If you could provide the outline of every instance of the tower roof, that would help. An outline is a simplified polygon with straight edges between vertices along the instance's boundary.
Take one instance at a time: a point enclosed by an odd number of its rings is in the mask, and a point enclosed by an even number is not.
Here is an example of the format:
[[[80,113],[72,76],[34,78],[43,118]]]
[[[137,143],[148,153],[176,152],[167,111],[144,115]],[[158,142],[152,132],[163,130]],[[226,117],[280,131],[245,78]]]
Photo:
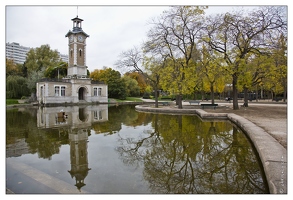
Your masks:
[[[70,20],[75,21],[77,21],[75,20],[82,21],[84,20],[80,18],[79,19],[77,15],[76,17]]]
[[[65,36],[66,37],[71,36],[69,35],[74,34],[81,33],[87,37],[89,37],[89,35],[85,33],[82,29],[81,22],[82,24],[83,19],[82,19],[77,16],[75,18],[71,19],[73,22],[73,27],[72,32],[70,29],[68,32]]]

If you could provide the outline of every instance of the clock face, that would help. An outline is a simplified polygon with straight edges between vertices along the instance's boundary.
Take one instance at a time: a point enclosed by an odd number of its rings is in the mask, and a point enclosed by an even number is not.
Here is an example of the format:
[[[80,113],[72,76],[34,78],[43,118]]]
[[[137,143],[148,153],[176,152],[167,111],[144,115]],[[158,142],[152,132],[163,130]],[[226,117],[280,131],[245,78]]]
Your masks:
[[[73,36],[70,36],[69,39],[70,42],[74,41],[73,40]]]
[[[82,36],[80,36],[82,35],[78,36],[78,41],[82,42],[84,40]]]

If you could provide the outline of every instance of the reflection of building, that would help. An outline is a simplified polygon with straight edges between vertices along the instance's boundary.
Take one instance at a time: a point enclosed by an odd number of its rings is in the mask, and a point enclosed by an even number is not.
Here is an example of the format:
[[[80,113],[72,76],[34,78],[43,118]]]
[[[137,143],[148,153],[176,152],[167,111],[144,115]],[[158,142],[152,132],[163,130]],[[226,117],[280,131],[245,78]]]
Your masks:
[[[47,104],[82,103],[89,103],[108,102],[108,89],[107,85],[96,81],[92,81],[88,76],[87,68],[86,63],[86,40],[88,36],[82,29],[82,19],[76,17],[72,19],[73,23],[73,30],[68,32],[64,37],[68,37],[68,45],[69,57],[68,62],[67,77],[60,79],[44,79],[37,82],[36,87],[36,93],[37,99],[40,104]]]
[[[92,123],[99,122],[108,121],[108,104],[102,104],[100,105],[89,105],[81,107],[82,106],[59,107],[39,107],[37,114],[37,124],[38,128],[61,128],[63,127],[76,128],[91,127]],[[58,113],[62,110],[67,117],[63,118],[58,117]]]
[[[79,189],[85,185],[84,181],[90,169],[88,166],[88,156],[87,147],[88,137],[90,134],[92,123],[99,122],[108,121],[108,105],[89,105],[87,106],[57,107],[39,107],[37,114],[37,124],[38,128],[63,128],[68,130],[68,134],[70,147],[70,159],[71,169],[67,171],[70,173],[71,177],[75,179],[76,183],[75,186]],[[62,111],[65,115],[61,117],[57,115]]]
[[[76,184],[75,186],[79,189],[85,185],[84,180],[88,174],[89,169],[91,168],[88,168],[88,158],[87,149],[88,135],[91,131],[88,129],[71,129],[70,134],[69,132],[70,153],[70,158],[71,170],[68,171],[73,179],[74,178],[75,178]]]

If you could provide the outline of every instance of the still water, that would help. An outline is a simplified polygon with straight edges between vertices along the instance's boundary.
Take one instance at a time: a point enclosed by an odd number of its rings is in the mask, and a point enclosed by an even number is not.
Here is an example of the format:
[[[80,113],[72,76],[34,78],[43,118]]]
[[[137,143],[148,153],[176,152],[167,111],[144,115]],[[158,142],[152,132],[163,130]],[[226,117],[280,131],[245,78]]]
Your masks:
[[[152,193],[167,194],[181,193],[214,194],[231,194],[268,193],[268,189],[259,159],[247,138],[239,129],[228,121],[202,121],[199,117],[190,115],[174,115],[156,114],[137,112],[133,105],[128,105],[108,107],[108,105],[98,105],[93,106],[52,107],[6,110],[6,187],[18,194],[37,194],[59,193],[70,187],[77,192],[85,192],[93,194],[148,194]],[[66,117],[58,117],[57,113],[62,110]],[[71,193],[68,189],[65,193]]]

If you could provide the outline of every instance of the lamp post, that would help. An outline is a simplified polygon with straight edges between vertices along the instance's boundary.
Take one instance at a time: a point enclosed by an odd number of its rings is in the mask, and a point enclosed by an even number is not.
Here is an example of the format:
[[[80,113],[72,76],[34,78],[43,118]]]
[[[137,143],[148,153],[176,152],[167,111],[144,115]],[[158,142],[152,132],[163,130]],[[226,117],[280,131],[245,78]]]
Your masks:
[[[62,63],[64,64],[61,64],[55,67],[54,69],[56,69],[57,67],[58,73],[58,81],[59,79],[59,67],[61,67],[67,63]]]
[[[61,66],[57,66],[53,68],[56,69],[57,67],[58,73],[58,81],[59,79],[59,67]]]

